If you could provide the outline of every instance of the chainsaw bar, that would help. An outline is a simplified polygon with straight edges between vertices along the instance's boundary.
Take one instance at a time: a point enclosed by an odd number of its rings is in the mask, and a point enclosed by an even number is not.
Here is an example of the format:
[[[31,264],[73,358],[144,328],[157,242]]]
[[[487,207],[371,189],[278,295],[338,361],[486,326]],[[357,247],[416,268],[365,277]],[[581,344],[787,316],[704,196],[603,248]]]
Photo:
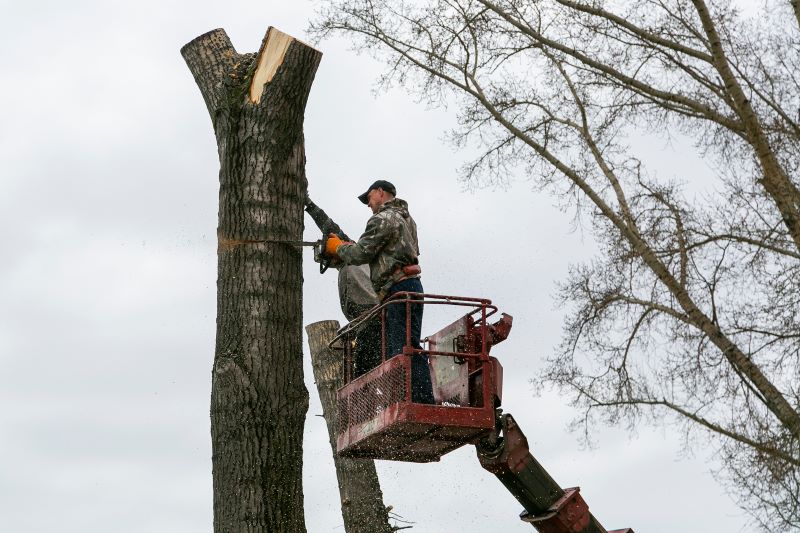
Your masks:
[[[255,243],[270,243],[285,244],[297,246],[311,246],[311,247],[320,245],[322,241],[302,241],[280,240],[274,240],[269,239],[265,240],[261,240],[253,241]]]

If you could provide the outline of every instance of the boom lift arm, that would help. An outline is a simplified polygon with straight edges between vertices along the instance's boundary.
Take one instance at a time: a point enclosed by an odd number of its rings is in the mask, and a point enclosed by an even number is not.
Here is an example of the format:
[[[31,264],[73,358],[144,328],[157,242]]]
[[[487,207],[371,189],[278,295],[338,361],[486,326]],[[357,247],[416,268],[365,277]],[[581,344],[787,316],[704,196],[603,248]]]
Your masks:
[[[505,487],[523,506],[525,510],[519,517],[524,521],[530,523],[541,533],[634,533],[632,529],[624,529],[608,532],[590,512],[577,487],[562,489],[529,451],[527,440],[514,419],[510,414],[500,414],[498,418],[497,433],[476,443],[476,451],[482,467],[496,476]]]

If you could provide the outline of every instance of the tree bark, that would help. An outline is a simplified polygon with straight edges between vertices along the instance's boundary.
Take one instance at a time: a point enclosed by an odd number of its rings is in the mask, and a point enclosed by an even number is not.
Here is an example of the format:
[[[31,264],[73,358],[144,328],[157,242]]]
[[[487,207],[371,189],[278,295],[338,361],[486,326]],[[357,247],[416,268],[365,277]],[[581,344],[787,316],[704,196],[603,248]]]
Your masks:
[[[336,391],[342,384],[342,361],[340,356],[327,347],[340,325],[334,320],[317,322],[306,326],[315,380],[321,401],[333,453],[341,500],[342,513],[346,533],[391,533],[395,530],[389,523],[388,512],[384,504],[382,493],[373,460],[344,458],[336,456],[336,422],[337,404]]]
[[[303,121],[305,107],[321,53],[270,27],[257,54],[238,54],[223,29],[212,30],[188,43],[180,50],[200,89],[213,123],[219,154],[218,293],[216,346],[212,373],[211,422],[215,533],[231,532],[305,533],[302,481],[302,435],[309,400],[302,373],[302,288],[301,251],[293,246],[253,242],[262,239],[300,240],[303,228],[303,201],[306,191]]]

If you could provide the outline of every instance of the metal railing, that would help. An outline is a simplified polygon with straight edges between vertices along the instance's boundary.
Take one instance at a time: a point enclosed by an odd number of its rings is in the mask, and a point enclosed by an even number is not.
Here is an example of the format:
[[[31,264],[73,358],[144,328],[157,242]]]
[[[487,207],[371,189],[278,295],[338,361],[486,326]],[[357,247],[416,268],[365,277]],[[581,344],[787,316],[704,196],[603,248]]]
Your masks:
[[[344,382],[349,383],[352,379],[352,369],[353,365],[351,339],[372,320],[380,319],[380,363],[398,353],[387,354],[387,323],[386,316],[389,306],[405,305],[405,341],[401,353],[408,355],[420,354],[453,356],[463,359],[477,359],[481,361],[488,361],[488,318],[495,314],[498,310],[489,299],[408,292],[398,292],[364,313],[338,330],[336,334],[329,344],[329,348],[344,351]],[[456,351],[432,350],[426,347],[416,348],[412,345],[411,332],[411,305],[441,305],[472,308],[460,318],[473,317],[474,322],[473,330],[478,332],[481,342],[480,351]],[[427,343],[433,335],[420,339],[420,344]]]

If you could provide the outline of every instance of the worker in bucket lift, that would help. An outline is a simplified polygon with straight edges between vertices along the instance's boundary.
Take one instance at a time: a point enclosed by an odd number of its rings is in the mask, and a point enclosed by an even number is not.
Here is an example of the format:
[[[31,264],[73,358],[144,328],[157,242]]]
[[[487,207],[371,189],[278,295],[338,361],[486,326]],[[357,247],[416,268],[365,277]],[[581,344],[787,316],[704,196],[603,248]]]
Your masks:
[[[338,270],[338,286],[341,309],[348,321],[352,321],[379,303],[379,300],[372,286],[368,265],[348,265],[335,261],[330,265]],[[358,377],[380,364],[380,321],[375,317],[366,321],[356,333],[353,360],[354,365],[353,372],[354,377]],[[324,235],[332,233],[344,241],[350,240],[337,224],[319,207],[307,196],[304,209],[312,218]]]
[[[421,270],[418,264],[419,251],[416,225],[408,210],[408,204],[396,196],[396,188],[389,181],[377,180],[358,199],[370,208],[373,214],[368,221],[364,232],[357,242],[347,242],[333,233],[328,238],[325,251],[327,255],[339,260],[346,265],[369,264],[372,286],[381,301],[399,292],[422,293],[423,289],[420,279]],[[387,305],[386,318],[387,340],[387,358],[402,352],[406,337],[406,304],[401,304]],[[416,403],[434,403],[428,360],[426,355],[413,355],[411,363],[412,385],[412,401]],[[420,341],[423,305],[410,304],[410,331],[411,343],[414,348],[421,349]]]

